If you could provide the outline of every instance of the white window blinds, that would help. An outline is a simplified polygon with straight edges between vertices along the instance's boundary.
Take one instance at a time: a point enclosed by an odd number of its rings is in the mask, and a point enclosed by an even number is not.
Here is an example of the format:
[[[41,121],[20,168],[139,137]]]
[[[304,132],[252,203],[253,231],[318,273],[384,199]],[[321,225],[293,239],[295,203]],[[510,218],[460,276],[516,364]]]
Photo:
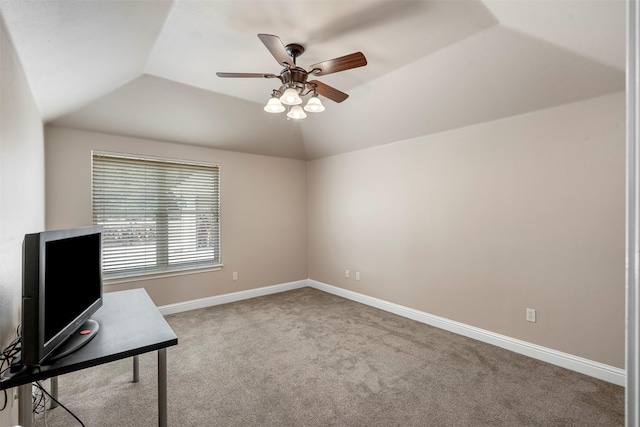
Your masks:
[[[198,268],[211,267],[221,264],[220,249],[220,237],[219,168],[216,164],[193,163],[161,159],[145,158],[94,152],[92,158],[93,224],[103,225],[103,271],[106,278]]]

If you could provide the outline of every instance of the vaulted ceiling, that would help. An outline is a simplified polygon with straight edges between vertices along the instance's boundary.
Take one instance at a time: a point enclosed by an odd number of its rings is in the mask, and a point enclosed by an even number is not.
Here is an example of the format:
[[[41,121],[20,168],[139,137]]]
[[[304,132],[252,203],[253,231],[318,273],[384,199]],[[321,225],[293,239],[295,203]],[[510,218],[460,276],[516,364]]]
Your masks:
[[[43,121],[52,125],[261,154],[304,159],[312,159],[453,129],[625,90],[625,0],[506,0],[268,1],[208,1],[176,0],[172,1],[0,0],[0,13],[20,59]],[[272,91],[280,86],[278,79],[225,79],[215,76],[217,71],[279,74],[282,68],[257,37],[258,33],[275,34],[285,43],[302,43],[306,52],[296,60],[301,67],[361,50],[366,55],[368,66],[316,78],[350,95],[342,104],[323,99],[326,110],[299,121],[262,111]]]

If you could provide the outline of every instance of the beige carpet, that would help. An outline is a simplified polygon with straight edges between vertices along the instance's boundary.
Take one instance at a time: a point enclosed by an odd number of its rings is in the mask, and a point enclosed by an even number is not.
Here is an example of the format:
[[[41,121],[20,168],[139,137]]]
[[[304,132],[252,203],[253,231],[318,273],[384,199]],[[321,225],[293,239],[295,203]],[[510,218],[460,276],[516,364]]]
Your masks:
[[[169,381],[168,413],[170,426],[578,426],[624,426],[624,388],[614,385],[313,289],[304,289],[168,316],[167,320],[179,337],[179,345],[168,349]],[[157,426],[157,366],[155,352],[140,357],[140,383],[131,383],[131,360],[121,361],[63,376],[59,380],[59,399],[89,427],[118,426]],[[50,427],[79,425],[61,407],[48,411],[47,422]],[[43,415],[38,415],[36,426],[44,426]]]

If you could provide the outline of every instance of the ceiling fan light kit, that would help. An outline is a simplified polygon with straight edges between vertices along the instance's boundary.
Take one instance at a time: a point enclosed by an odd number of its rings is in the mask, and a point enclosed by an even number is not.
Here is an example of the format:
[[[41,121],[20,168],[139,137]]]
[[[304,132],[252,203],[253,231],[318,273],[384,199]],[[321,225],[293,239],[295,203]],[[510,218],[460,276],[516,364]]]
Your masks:
[[[347,99],[349,95],[316,80],[308,80],[309,75],[319,76],[342,71],[367,65],[367,61],[361,51],[315,64],[311,66],[309,72],[296,65],[296,60],[304,51],[304,46],[293,43],[285,46],[277,36],[268,34],[257,34],[259,38],[281,66],[285,67],[278,75],[267,73],[241,73],[219,72],[215,75],[224,78],[278,78],[281,82],[280,88],[273,91],[272,96],[263,110],[270,113],[281,113],[288,109],[287,118],[302,119],[306,117],[305,111],[310,112],[321,112],[326,109],[317,95],[321,95],[338,103]],[[312,95],[303,109],[300,105],[303,101],[302,96]]]
[[[307,117],[306,113],[303,110],[299,105],[294,105],[287,114],[288,119],[289,118],[296,119],[303,119]]]
[[[271,113],[279,113],[285,111],[286,108],[284,107],[280,101],[277,96],[272,96],[269,100],[267,104],[264,108],[265,111]]]
[[[291,88],[287,88],[279,99],[282,104],[289,105],[297,105],[302,103],[302,99],[299,95],[298,91],[296,89],[289,87]]]
[[[317,94],[310,98],[304,108],[305,111],[312,112],[321,112],[325,110],[325,108],[322,103]]]

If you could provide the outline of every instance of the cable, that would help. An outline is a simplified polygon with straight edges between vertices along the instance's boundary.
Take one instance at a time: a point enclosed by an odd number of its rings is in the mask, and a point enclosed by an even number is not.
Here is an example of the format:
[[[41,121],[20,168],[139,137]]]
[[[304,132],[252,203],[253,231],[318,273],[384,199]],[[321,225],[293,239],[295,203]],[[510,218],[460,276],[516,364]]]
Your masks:
[[[55,402],[77,420],[82,427],[85,427],[82,421],[71,411],[54,397],[41,385],[39,380],[31,384],[36,387],[36,391],[32,396],[33,412],[36,414],[44,413],[45,426],[47,425],[46,408],[46,399],[45,395]],[[16,338],[4,349],[0,353],[0,378],[10,368],[15,358],[19,360],[21,349],[21,330],[19,325],[16,331]],[[8,396],[6,388],[4,391],[4,402],[0,410],[1,411],[7,408],[8,402]],[[41,366],[35,366],[39,369]]]
[[[13,361],[16,356],[20,353],[21,349],[21,342],[20,325],[18,325],[16,332],[16,338],[4,349],[0,353],[0,377],[10,368]],[[0,410],[3,411],[7,407],[9,399],[6,388],[4,391],[4,402]]]
[[[45,412],[46,408],[46,401],[45,396],[41,388],[34,383],[31,384],[36,386],[36,390],[32,393],[32,405],[34,414],[39,414]]]
[[[36,381],[34,384],[38,389],[66,411],[74,418],[79,422],[81,426],[85,427],[85,426],[81,420],[71,411],[55,398],[41,385],[39,381]],[[46,418],[46,411],[45,413],[45,420]]]

